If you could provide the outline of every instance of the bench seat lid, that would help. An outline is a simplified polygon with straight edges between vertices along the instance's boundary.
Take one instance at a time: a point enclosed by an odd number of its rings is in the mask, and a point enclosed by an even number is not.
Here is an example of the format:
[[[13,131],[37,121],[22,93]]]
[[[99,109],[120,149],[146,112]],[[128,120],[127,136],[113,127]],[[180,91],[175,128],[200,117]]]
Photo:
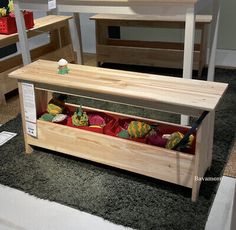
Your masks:
[[[227,88],[228,84],[215,82],[211,82],[199,80],[185,79],[173,77],[125,71],[74,64],[68,64],[70,71],[68,75],[59,75],[57,72],[58,63],[44,60],[39,60],[12,72],[9,76],[20,80],[35,83],[35,86],[40,85],[41,88],[46,88],[50,85],[52,89],[59,87],[62,92],[66,92],[62,89],[69,89],[69,92],[74,92],[78,91],[92,93],[94,97],[98,98],[102,95],[106,95],[108,99],[115,101],[116,97],[122,102],[121,98],[126,98],[133,104],[137,104],[142,103],[145,107],[145,103],[160,106],[160,110],[163,110],[171,112],[183,113],[185,110],[187,115],[196,115],[203,111],[211,111],[215,109],[220,100]],[[179,107],[181,111],[177,111]]]

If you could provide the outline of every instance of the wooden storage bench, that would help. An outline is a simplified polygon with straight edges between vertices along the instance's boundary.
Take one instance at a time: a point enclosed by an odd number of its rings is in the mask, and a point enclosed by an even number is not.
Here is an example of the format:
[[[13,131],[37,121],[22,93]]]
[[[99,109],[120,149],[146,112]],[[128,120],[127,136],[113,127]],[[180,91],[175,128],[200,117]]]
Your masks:
[[[46,44],[31,50],[31,56],[33,60],[40,58],[43,59],[54,60],[58,60],[63,57],[67,59],[70,62],[76,62],[76,58],[71,44],[68,21],[73,17],[69,16],[50,15],[45,17],[39,18],[34,20],[35,26],[31,29],[27,31],[28,38],[34,37],[43,33],[50,32],[50,43]],[[13,56],[7,57],[1,60],[0,61],[0,104],[6,104],[5,95],[6,94],[17,88],[17,80],[8,78],[8,73],[12,72],[13,70],[22,66],[22,59],[21,54]],[[19,41],[17,32],[16,34],[6,35],[0,34],[0,48],[8,45],[13,44]]]
[[[105,14],[98,14],[91,17],[90,20],[95,20],[96,34],[96,53],[98,66],[105,62],[126,64],[130,64],[151,66],[173,68],[183,68],[183,43],[150,41],[130,40],[115,38],[110,38],[108,34],[108,27],[111,26],[139,27],[156,28],[173,28],[184,29],[185,25],[185,18],[181,16],[172,17],[140,15],[127,15]],[[202,76],[202,71],[206,63],[207,41],[208,26],[211,22],[213,16],[207,15],[197,15],[196,20],[196,29],[201,30],[201,36],[200,43],[195,44],[193,69],[198,71],[198,76]]]
[[[195,179],[195,177],[203,177],[207,169],[211,166],[212,156],[214,121],[214,115],[216,106],[227,88],[227,84],[177,78],[132,72],[69,64],[70,71],[68,75],[58,75],[56,70],[57,68],[57,63],[51,61],[39,60],[24,67],[14,71],[9,76],[14,79],[18,78],[26,152],[29,153],[33,151],[32,147],[37,146],[57,151],[82,158],[123,169],[148,176],[184,186],[192,189],[192,200],[196,202],[198,195],[201,181]],[[48,102],[48,91],[53,92],[59,92],[70,95],[75,95],[141,107],[198,117],[205,111],[209,112],[197,130],[196,135],[195,154],[193,155],[178,151],[135,142],[128,140],[74,128],[63,125],[37,120],[36,124],[37,128],[37,136],[34,137],[26,133],[26,125],[22,86],[23,83],[32,83],[35,89],[36,107],[37,114],[40,114],[46,110]],[[150,121],[162,124],[171,125],[170,123],[151,120]],[[147,121],[150,119],[135,117],[137,119],[144,119]],[[128,116],[121,113],[120,116]],[[108,112],[112,115],[117,113]]]

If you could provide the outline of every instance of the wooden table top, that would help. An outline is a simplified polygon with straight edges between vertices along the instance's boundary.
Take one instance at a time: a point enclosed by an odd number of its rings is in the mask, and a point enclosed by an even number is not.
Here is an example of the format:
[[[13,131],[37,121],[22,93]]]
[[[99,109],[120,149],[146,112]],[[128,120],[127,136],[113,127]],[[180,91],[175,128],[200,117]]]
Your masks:
[[[194,109],[205,110],[209,111],[214,110],[225,91],[228,85],[224,83],[211,82],[198,80],[187,79],[149,74],[94,67],[74,64],[68,64],[70,71],[68,75],[61,75],[57,74],[58,62],[39,60],[10,73],[10,77],[25,81],[42,84],[74,89],[91,92],[99,94],[104,94],[114,96],[130,98],[133,100],[151,101],[168,105],[180,106],[185,108]]]

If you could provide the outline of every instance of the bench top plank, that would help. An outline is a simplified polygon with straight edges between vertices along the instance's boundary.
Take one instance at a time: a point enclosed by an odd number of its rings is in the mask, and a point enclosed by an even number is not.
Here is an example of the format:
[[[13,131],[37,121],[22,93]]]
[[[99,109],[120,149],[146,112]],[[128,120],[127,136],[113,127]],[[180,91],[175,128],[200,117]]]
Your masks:
[[[37,35],[43,33],[41,32],[46,32],[52,30],[56,28],[60,28],[63,24],[63,22],[65,22],[72,18],[72,16],[51,15],[50,15],[43,17],[34,20],[35,25],[34,26],[33,28],[28,30],[27,32],[29,37]],[[0,34],[0,47],[3,47],[9,44],[14,44],[12,43],[18,42],[18,33],[8,35]]]
[[[130,98],[134,100],[152,101],[153,102],[165,104],[169,106],[180,106],[191,110],[191,108],[200,111],[204,110],[209,111],[214,110],[225,91],[228,85],[224,83],[210,82],[197,80],[187,79],[149,74],[117,70],[95,67],[81,65],[71,64],[68,65],[70,71],[68,75],[57,75],[57,68],[58,66],[56,62],[43,60],[39,60],[10,73],[10,77],[25,81],[36,83],[80,90],[100,94],[104,94],[114,96]]]
[[[180,15],[170,16],[150,15],[135,15],[117,14],[97,14],[89,18],[92,20],[113,20],[118,21],[122,20],[131,21],[151,21],[178,22],[185,22],[185,15]],[[196,22],[201,23],[211,23],[212,19],[212,15],[196,15]]]

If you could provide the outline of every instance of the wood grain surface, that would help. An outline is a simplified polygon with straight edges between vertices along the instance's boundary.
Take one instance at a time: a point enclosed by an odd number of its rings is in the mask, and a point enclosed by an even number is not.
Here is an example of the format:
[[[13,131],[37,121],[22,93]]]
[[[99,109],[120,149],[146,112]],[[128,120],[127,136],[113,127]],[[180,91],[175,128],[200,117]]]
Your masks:
[[[65,76],[57,74],[58,62],[39,60],[30,64],[11,73],[9,76],[21,80],[44,84],[79,90],[100,94],[129,98],[133,100],[141,100],[149,102],[160,103],[170,106],[179,106],[188,109],[196,109],[209,111],[214,110],[225,91],[227,87],[227,84],[221,83],[171,77],[133,72],[108,69],[96,67],[92,67],[80,65],[70,64],[68,66],[70,70],[69,74]]]

